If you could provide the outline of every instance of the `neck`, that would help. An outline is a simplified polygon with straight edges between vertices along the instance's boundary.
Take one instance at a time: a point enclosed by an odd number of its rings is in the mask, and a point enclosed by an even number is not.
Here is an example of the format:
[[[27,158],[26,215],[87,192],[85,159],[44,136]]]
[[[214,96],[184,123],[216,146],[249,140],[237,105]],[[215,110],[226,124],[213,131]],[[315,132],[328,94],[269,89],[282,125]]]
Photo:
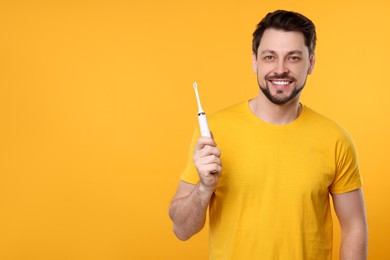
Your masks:
[[[278,105],[274,104],[270,101],[264,96],[260,94],[255,98],[249,101],[249,105],[251,110],[257,117],[266,122],[271,124],[282,125],[290,123],[297,119],[299,117],[301,110],[301,106],[299,102],[299,95],[288,103],[282,105]]]

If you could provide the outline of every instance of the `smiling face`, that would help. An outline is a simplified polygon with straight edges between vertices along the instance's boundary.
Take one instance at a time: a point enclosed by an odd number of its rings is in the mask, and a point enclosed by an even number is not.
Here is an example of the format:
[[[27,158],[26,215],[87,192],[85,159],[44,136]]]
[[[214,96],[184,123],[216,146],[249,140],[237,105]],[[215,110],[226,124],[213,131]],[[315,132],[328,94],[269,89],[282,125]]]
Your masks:
[[[265,96],[273,103],[279,105],[285,104],[295,99],[299,99],[300,93],[304,86],[308,75],[313,71],[315,60],[314,54],[310,56],[308,48],[305,44],[303,33],[292,31],[285,31],[273,29],[266,29],[261,39],[257,52],[257,57],[253,53],[253,69],[257,76],[259,86]]]

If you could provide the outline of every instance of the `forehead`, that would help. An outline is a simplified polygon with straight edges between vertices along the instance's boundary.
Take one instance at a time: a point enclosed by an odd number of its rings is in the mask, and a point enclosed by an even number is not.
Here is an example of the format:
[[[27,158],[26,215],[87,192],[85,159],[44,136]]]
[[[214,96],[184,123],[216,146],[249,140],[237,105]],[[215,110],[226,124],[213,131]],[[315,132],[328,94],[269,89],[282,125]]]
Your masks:
[[[295,51],[300,51],[303,53],[308,53],[308,48],[306,47],[303,33],[294,31],[287,31],[272,29],[266,29],[263,34],[260,43],[258,50],[258,54],[266,50],[270,50],[275,52],[280,53]]]

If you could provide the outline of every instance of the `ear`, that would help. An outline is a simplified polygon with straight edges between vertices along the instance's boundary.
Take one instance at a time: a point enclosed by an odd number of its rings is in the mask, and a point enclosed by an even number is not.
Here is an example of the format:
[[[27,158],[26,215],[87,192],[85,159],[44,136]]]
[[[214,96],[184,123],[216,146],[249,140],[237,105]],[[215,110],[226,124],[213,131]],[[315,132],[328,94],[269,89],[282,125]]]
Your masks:
[[[253,53],[252,56],[252,68],[255,74],[256,73],[257,73],[258,64],[257,63],[257,58],[255,53]]]
[[[310,57],[310,61],[309,59],[310,65],[308,71],[309,76],[312,72],[313,72],[316,59],[315,54],[312,54]]]

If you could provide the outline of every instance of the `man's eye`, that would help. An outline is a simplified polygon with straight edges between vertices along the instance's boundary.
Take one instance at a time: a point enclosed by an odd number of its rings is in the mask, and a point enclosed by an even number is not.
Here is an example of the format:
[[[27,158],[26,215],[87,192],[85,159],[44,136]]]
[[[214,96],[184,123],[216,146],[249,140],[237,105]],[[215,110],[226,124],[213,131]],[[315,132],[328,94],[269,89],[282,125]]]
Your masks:
[[[273,56],[272,56],[268,55],[270,56],[266,56],[265,55],[264,60],[272,60],[273,58]]]
[[[297,61],[300,60],[300,57],[296,56],[291,56],[289,59],[293,61]]]

